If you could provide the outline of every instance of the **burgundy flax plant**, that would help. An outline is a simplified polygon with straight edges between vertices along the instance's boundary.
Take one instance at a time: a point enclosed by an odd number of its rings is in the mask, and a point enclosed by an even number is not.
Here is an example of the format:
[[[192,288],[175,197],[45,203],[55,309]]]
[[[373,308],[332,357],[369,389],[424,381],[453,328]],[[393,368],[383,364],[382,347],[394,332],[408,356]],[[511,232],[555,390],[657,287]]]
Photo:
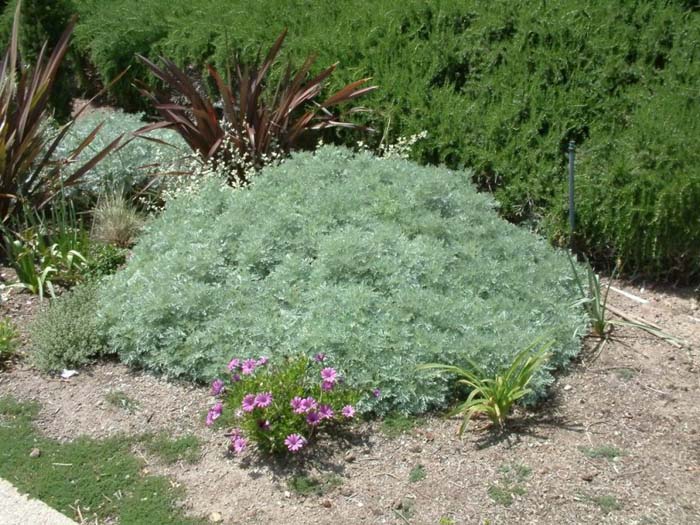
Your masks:
[[[47,205],[63,188],[76,184],[82,176],[119,145],[122,137],[117,138],[67,177],[63,176],[63,167],[74,162],[77,157],[93,141],[101,126],[92,131],[66,158],[58,160],[51,159],[57,147],[71,127],[74,121],[61,126],[52,138],[48,130],[50,122],[49,100],[59,67],[65,56],[75,24],[75,18],[71,21],[53,49],[49,51],[45,42],[34,65],[22,65],[18,48],[18,41],[21,1],[18,0],[10,41],[0,61],[0,224],[4,224],[18,211],[26,208],[37,210]]]
[[[321,102],[316,101],[322,91],[325,82],[335,70],[337,63],[308,79],[315,57],[311,55],[294,75],[289,64],[274,92],[268,96],[267,87],[267,76],[278,55],[287,33],[286,28],[276,40],[262,63],[247,65],[235,62],[235,77],[229,73],[229,82],[225,81],[214,67],[208,65],[208,71],[216,86],[221,102],[221,111],[213,100],[199,90],[196,83],[170,60],[161,57],[162,67],[142,56],[138,57],[178,98],[187,101],[182,104],[176,103],[174,98],[163,92],[142,89],[142,93],[151,99],[162,121],[143,127],[138,134],[165,127],[175,129],[202,160],[222,163],[233,170],[229,177],[230,182],[243,185],[247,183],[251,168],[256,171],[270,159],[285,155],[295,148],[308,131],[334,127],[369,129],[340,119],[330,109],[358,98],[374,90],[378,86],[365,86],[369,79],[365,78],[348,84]],[[357,107],[347,113],[354,113],[365,109]]]

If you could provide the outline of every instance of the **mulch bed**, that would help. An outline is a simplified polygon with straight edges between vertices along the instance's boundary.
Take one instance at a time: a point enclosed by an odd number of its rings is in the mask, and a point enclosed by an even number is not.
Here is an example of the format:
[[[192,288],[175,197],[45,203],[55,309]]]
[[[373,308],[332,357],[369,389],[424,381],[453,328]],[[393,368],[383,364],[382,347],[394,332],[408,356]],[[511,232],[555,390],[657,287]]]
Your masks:
[[[649,301],[646,305],[612,292],[609,300],[619,309],[655,323],[690,343],[691,348],[678,349],[638,329],[619,328],[601,348],[597,339],[588,339],[579,361],[557,379],[545,404],[532,412],[518,412],[509,431],[496,435],[479,422],[460,439],[456,434],[459,421],[434,416],[421,419],[417,427],[395,438],[383,434],[380,422],[358,425],[350,441],[316,452],[301,465],[277,465],[262,460],[251,453],[237,459],[225,456],[226,438],[203,427],[203,414],[211,403],[207,388],[170,382],[108,362],[95,365],[69,380],[46,376],[30,367],[27,359],[19,359],[0,375],[0,394],[39,401],[42,407],[37,424],[45,434],[67,441],[82,435],[101,437],[122,433],[165,432],[173,436],[194,434],[203,441],[201,461],[165,466],[143,452],[148,472],[163,473],[186,489],[187,497],[180,504],[194,515],[230,523],[336,524],[341,523],[449,524],[454,523],[640,523],[700,523],[700,388],[698,358],[700,343],[700,314],[697,291],[689,289],[641,290],[625,282],[616,285]],[[13,289],[0,306],[0,312],[24,328],[39,306],[35,297]],[[300,473],[334,481],[322,495],[300,496],[288,487],[288,479]],[[140,404],[131,412],[105,402],[106,394],[119,390]],[[410,476],[422,467],[426,477]],[[28,341],[23,353],[32,353]]]

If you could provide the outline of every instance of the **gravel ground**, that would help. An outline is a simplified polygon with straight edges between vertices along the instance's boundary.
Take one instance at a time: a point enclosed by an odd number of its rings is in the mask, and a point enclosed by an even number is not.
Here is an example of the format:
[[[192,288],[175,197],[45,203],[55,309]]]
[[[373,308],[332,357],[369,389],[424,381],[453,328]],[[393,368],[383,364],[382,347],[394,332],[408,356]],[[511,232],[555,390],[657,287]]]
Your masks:
[[[456,436],[458,421],[434,417],[422,418],[416,428],[394,439],[383,434],[380,422],[357,426],[350,441],[329,450],[319,450],[301,466],[272,465],[251,454],[231,459],[224,454],[227,439],[203,427],[203,414],[211,403],[207,389],[169,382],[130,370],[118,363],[101,363],[68,380],[44,376],[21,361],[0,375],[0,394],[36,400],[43,404],[37,425],[49,435],[66,441],[85,434],[96,437],[163,430],[174,436],[194,433],[205,443],[199,463],[163,465],[143,452],[148,471],[165,474],[188,493],[181,505],[193,515],[228,524],[258,523],[311,524],[363,523],[418,524],[558,524],[565,523],[700,524],[700,386],[698,362],[700,343],[700,314],[697,291],[686,289],[641,289],[622,282],[615,285],[648,301],[645,305],[611,291],[610,302],[627,313],[652,321],[690,343],[690,348],[678,349],[638,329],[618,328],[601,348],[596,339],[589,339],[579,361],[558,378],[546,403],[535,411],[517,413],[509,433],[491,434],[480,422],[461,439]],[[337,480],[324,494],[303,497],[288,489],[288,480],[298,473]],[[3,306],[3,314],[18,318],[34,308],[26,294],[18,294]],[[131,412],[107,403],[104,397],[114,391],[122,392],[140,404]]]

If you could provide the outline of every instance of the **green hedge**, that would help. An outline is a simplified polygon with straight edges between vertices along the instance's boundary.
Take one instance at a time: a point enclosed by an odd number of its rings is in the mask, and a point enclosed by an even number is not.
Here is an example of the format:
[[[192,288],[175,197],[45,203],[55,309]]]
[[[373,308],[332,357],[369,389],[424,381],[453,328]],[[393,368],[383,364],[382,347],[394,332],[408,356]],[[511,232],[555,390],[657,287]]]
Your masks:
[[[283,26],[290,29],[285,52],[298,64],[309,53],[318,53],[318,67],[340,61],[332,86],[369,74],[382,89],[363,102],[375,110],[370,123],[390,137],[407,136],[426,129],[431,135],[417,147],[416,160],[457,168],[472,167],[477,185],[495,191],[503,215],[516,222],[530,222],[552,239],[561,239],[566,233],[565,149],[569,140],[576,140],[583,149],[579,173],[579,245],[602,262],[620,258],[627,273],[690,279],[700,276],[700,207],[697,200],[700,184],[698,117],[700,17],[689,2],[654,0],[639,2],[562,1],[558,2],[419,0],[280,1],[250,2],[239,0],[114,0],[109,2],[77,1],[82,18],[76,41],[91,57],[99,73],[107,80],[130,65],[130,78],[146,78],[144,69],[133,61],[134,52],[153,57],[162,53],[187,66],[211,62],[222,68],[234,50],[249,58],[261,47],[268,47]],[[124,107],[143,110],[143,100],[126,80],[114,94]]]
[[[434,361],[462,364],[469,355],[491,372],[503,369],[517,352],[542,335],[556,340],[551,367],[562,367],[578,350],[585,322],[580,311],[571,307],[576,298],[567,258],[530,233],[499,218],[489,197],[476,192],[469,181],[470,173],[422,167],[411,162],[377,158],[327,146],[315,154],[301,153],[279,166],[267,168],[249,190],[236,190],[209,183],[198,194],[176,198],[141,238],[127,267],[115,275],[100,295],[100,316],[111,347],[125,362],[168,375],[206,381],[218,376],[231,357],[325,352],[348,376],[350,384],[368,391],[377,386],[384,392],[377,410],[395,409],[416,413],[445,404],[452,390],[445,379],[427,379],[416,374],[416,364]],[[534,383],[540,395],[552,377],[544,370]]]
[[[45,42],[49,43],[49,50],[57,43],[76,10],[76,6],[72,0],[22,0],[19,37],[19,43],[22,59],[29,64],[35,63]],[[80,75],[80,61],[73,48],[63,60],[51,93],[50,100],[54,113],[54,117],[61,121],[67,121],[71,115],[71,103],[73,98],[79,95],[78,87]],[[10,39],[17,1],[11,0],[5,7],[0,20],[0,39],[3,51]]]

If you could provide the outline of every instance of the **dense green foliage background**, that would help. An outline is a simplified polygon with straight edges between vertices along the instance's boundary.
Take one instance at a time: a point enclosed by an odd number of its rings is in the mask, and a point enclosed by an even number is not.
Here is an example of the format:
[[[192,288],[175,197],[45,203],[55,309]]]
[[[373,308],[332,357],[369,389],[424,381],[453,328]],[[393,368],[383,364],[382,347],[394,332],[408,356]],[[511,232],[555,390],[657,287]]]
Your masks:
[[[376,158],[366,152],[354,156],[349,150],[326,146],[315,154],[303,153],[278,166],[266,168],[249,190],[236,190],[211,182],[195,195],[184,195],[171,202],[141,238],[128,265],[100,291],[100,319],[111,346],[124,362],[168,375],[204,381],[218,376],[233,356],[277,356],[324,352],[347,374],[348,383],[368,393],[376,386],[384,392],[375,409],[417,413],[446,404],[452,393],[449,379],[419,376],[415,365],[433,361],[461,364],[470,356],[490,374],[508,367],[517,352],[542,336],[555,339],[551,368],[562,366],[577,352],[585,324],[582,312],[572,307],[576,297],[568,260],[540,239],[498,217],[491,198],[474,190],[467,173],[424,167],[408,161]],[[540,395],[551,380],[550,371],[541,371],[534,385]]]
[[[163,54],[196,71],[209,61],[223,69],[235,51],[248,58],[270,45],[283,26],[290,30],[285,53],[298,65],[308,53],[318,54],[318,67],[341,62],[332,87],[369,74],[382,89],[363,102],[375,110],[368,118],[379,131],[372,140],[429,131],[429,138],[417,146],[416,158],[423,162],[473,168],[476,183],[495,192],[504,216],[514,221],[531,223],[557,242],[566,236],[565,148],[571,139],[579,143],[579,245],[603,264],[619,258],[628,274],[687,279],[700,276],[700,88],[700,19],[693,2],[652,0],[611,2],[566,0],[558,2],[532,1],[379,0],[315,1],[169,0],[77,0],[82,21],[77,30],[77,43],[106,81],[130,65],[129,79],[148,78],[145,70],[133,60],[135,52],[151,57]],[[143,109],[144,101],[127,80],[113,94],[125,109]]]
[[[62,35],[71,18],[76,13],[76,4],[71,0],[22,0],[21,21],[19,33],[21,55],[25,64],[35,64],[44,43],[48,43],[47,57]],[[50,95],[55,117],[62,122],[71,116],[71,101],[78,93],[79,80],[82,76],[82,66],[75,48],[69,51],[62,64]],[[0,38],[4,45],[9,42],[17,1],[12,0],[7,2],[0,20]]]

